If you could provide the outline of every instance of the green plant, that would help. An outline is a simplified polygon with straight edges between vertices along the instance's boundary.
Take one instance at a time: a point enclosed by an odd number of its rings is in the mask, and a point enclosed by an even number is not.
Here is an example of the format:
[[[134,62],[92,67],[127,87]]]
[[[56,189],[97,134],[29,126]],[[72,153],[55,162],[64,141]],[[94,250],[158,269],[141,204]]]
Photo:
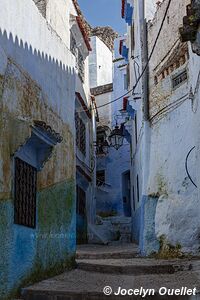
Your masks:
[[[161,235],[163,236],[160,236],[159,241],[160,247],[159,252],[154,254],[153,256],[158,259],[167,259],[180,258],[184,258],[185,256],[183,252],[181,251],[181,247],[180,243],[178,243],[175,245],[173,245],[167,242],[166,239],[165,235]]]

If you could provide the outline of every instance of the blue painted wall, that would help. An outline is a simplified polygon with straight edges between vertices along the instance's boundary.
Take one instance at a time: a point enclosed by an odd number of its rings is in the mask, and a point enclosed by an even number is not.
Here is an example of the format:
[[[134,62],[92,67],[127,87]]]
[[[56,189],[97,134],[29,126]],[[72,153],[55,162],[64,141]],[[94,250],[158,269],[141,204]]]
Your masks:
[[[113,213],[119,216],[124,216],[123,193],[123,176],[124,172],[129,171],[130,167],[130,145],[125,138],[124,141],[124,145],[118,150],[113,148],[109,148],[109,153],[104,157],[101,156],[97,157],[97,170],[105,170],[105,179],[106,185],[103,187],[97,188],[97,214],[104,212]],[[115,54],[114,57],[116,60],[113,65],[113,87],[112,100],[116,99],[120,95],[127,93],[127,85],[125,84],[126,68],[126,62],[123,58],[119,53],[119,48],[120,40],[125,38],[122,37],[115,40],[114,50]],[[108,126],[111,130],[115,127],[116,123],[116,117],[118,120],[118,125],[121,125],[121,123],[125,122],[125,116],[120,113],[123,107],[123,99],[113,102],[108,109],[111,113],[108,120],[106,120]],[[105,123],[105,116],[100,114],[104,111],[100,110],[99,113],[100,122]]]
[[[151,197],[147,196],[143,196],[139,207],[135,212],[133,216],[133,239],[139,243],[139,245],[140,253],[144,256],[149,255],[154,252],[159,250],[159,243],[156,237],[155,232],[155,215],[158,198]]]
[[[69,181],[38,192],[37,199],[37,228],[33,229],[14,224],[14,209],[12,200],[0,201],[0,213],[1,217],[0,232],[1,239],[0,254],[0,299],[5,299],[11,293],[15,293],[20,286],[26,283],[35,281],[46,276],[52,275],[65,269],[66,267],[74,264],[74,260],[76,245],[76,220],[74,200],[75,191],[73,182]]]

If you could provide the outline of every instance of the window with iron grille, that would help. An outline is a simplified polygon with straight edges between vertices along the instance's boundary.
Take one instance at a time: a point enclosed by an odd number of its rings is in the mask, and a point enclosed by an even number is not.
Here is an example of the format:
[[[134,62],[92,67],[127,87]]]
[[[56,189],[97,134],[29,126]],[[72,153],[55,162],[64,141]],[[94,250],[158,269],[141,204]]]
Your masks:
[[[15,158],[15,170],[14,203],[14,223],[16,224],[23,225],[28,227],[35,228],[36,226],[36,202],[37,180],[37,170],[33,167],[19,158]]]
[[[177,88],[178,87],[187,80],[188,76],[187,75],[187,70],[185,70],[176,76],[172,78],[172,84],[173,88]]]
[[[99,130],[97,127],[97,155],[105,154],[103,150],[103,145],[106,140],[106,134],[105,130]]]
[[[105,170],[99,170],[98,172],[97,170],[96,177],[96,182],[97,186],[100,186],[105,184]]]
[[[76,133],[76,144],[80,151],[85,155],[86,155],[86,127],[84,123],[80,117],[79,116],[77,112],[75,114]]]
[[[78,55],[78,73],[82,81],[84,82],[85,76],[85,64],[84,59],[81,53],[80,52],[79,50]]]

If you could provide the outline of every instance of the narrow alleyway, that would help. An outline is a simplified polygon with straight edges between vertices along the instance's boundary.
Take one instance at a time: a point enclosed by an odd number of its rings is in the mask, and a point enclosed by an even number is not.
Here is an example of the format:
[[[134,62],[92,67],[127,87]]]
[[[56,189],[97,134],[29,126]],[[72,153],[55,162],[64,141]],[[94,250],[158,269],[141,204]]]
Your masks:
[[[67,271],[59,276],[43,281],[27,288],[23,289],[22,294],[23,300],[78,300],[117,299],[131,299],[130,295],[126,295],[118,296],[113,294],[117,292],[119,287],[123,289],[145,289],[155,289],[155,294],[152,299],[168,299],[168,296],[162,296],[158,295],[159,289],[164,286],[169,289],[180,289],[183,287],[200,289],[200,264],[199,260],[189,260],[185,259],[181,260],[159,260],[147,258],[140,258],[137,253],[137,246],[133,244],[123,244],[125,245],[97,246],[82,245],[78,248],[77,255],[77,268],[71,271]],[[198,295],[193,297],[181,296],[170,297],[170,299],[200,299]],[[143,299],[142,294],[134,297],[134,299]],[[111,293],[110,286],[114,292],[108,297],[104,293]],[[152,297],[147,295],[144,299],[151,299]],[[107,286],[107,290],[103,289]]]
[[[107,0],[103,1],[79,0],[0,0],[0,140],[0,300],[92,300],[107,299],[200,300],[200,132],[200,0]]]

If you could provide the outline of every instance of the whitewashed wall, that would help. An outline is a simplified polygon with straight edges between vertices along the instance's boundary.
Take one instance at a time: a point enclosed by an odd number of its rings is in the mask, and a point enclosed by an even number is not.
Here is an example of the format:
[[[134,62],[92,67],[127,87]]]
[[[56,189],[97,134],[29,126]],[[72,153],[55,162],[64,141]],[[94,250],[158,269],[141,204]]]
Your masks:
[[[159,195],[159,200],[156,208],[155,221],[155,231],[157,238],[164,236],[167,242],[173,245],[180,244],[183,251],[189,251],[197,252],[199,247],[199,242],[200,224],[199,220],[200,208],[198,191],[188,178],[185,167],[186,156],[192,147],[196,145],[196,149],[191,153],[188,162],[189,171],[194,182],[198,183],[199,147],[199,132],[198,127],[199,111],[198,106],[199,90],[195,94],[194,106],[188,97],[184,103],[166,115],[151,127],[151,143],[148,190],[148,195]],[[168,104],[173,103],[185,95],[189,94],[191,87],[193,92],[197,86],[197,79],[200,69],[199,58],[189,50],[189,60],[183,65],[175,70],[169,75],[162,80],[155,87],[154,78],[154,70],[158,71],[166,61],[166,55],[171,52],[174,46],[179,41],[179,35],[178,30],[182,23],[183,18],[186,14],[186,6],[189,1],[176,1],[171,6],[154,54],[150,63],[150,104],[153,100],[153,106],[151,106],[151,114]],[[149,29],[149,48],[151,49],[161,22],[166,6],[164,2],[157,12],[153,21],[152,25]],[[171,81],[173,76],[185,68],[187,69],[188,75],[188,80],[179,87],[173,90]]]
[[[107,84],[112,83],[112,75],[113,77],[112,70],[112,53],[108,47],[97,37],[92,37],[91,40],[92,50],[93,50],[90,56],[89,67],[90,65],[90,86],[91,88]]]

